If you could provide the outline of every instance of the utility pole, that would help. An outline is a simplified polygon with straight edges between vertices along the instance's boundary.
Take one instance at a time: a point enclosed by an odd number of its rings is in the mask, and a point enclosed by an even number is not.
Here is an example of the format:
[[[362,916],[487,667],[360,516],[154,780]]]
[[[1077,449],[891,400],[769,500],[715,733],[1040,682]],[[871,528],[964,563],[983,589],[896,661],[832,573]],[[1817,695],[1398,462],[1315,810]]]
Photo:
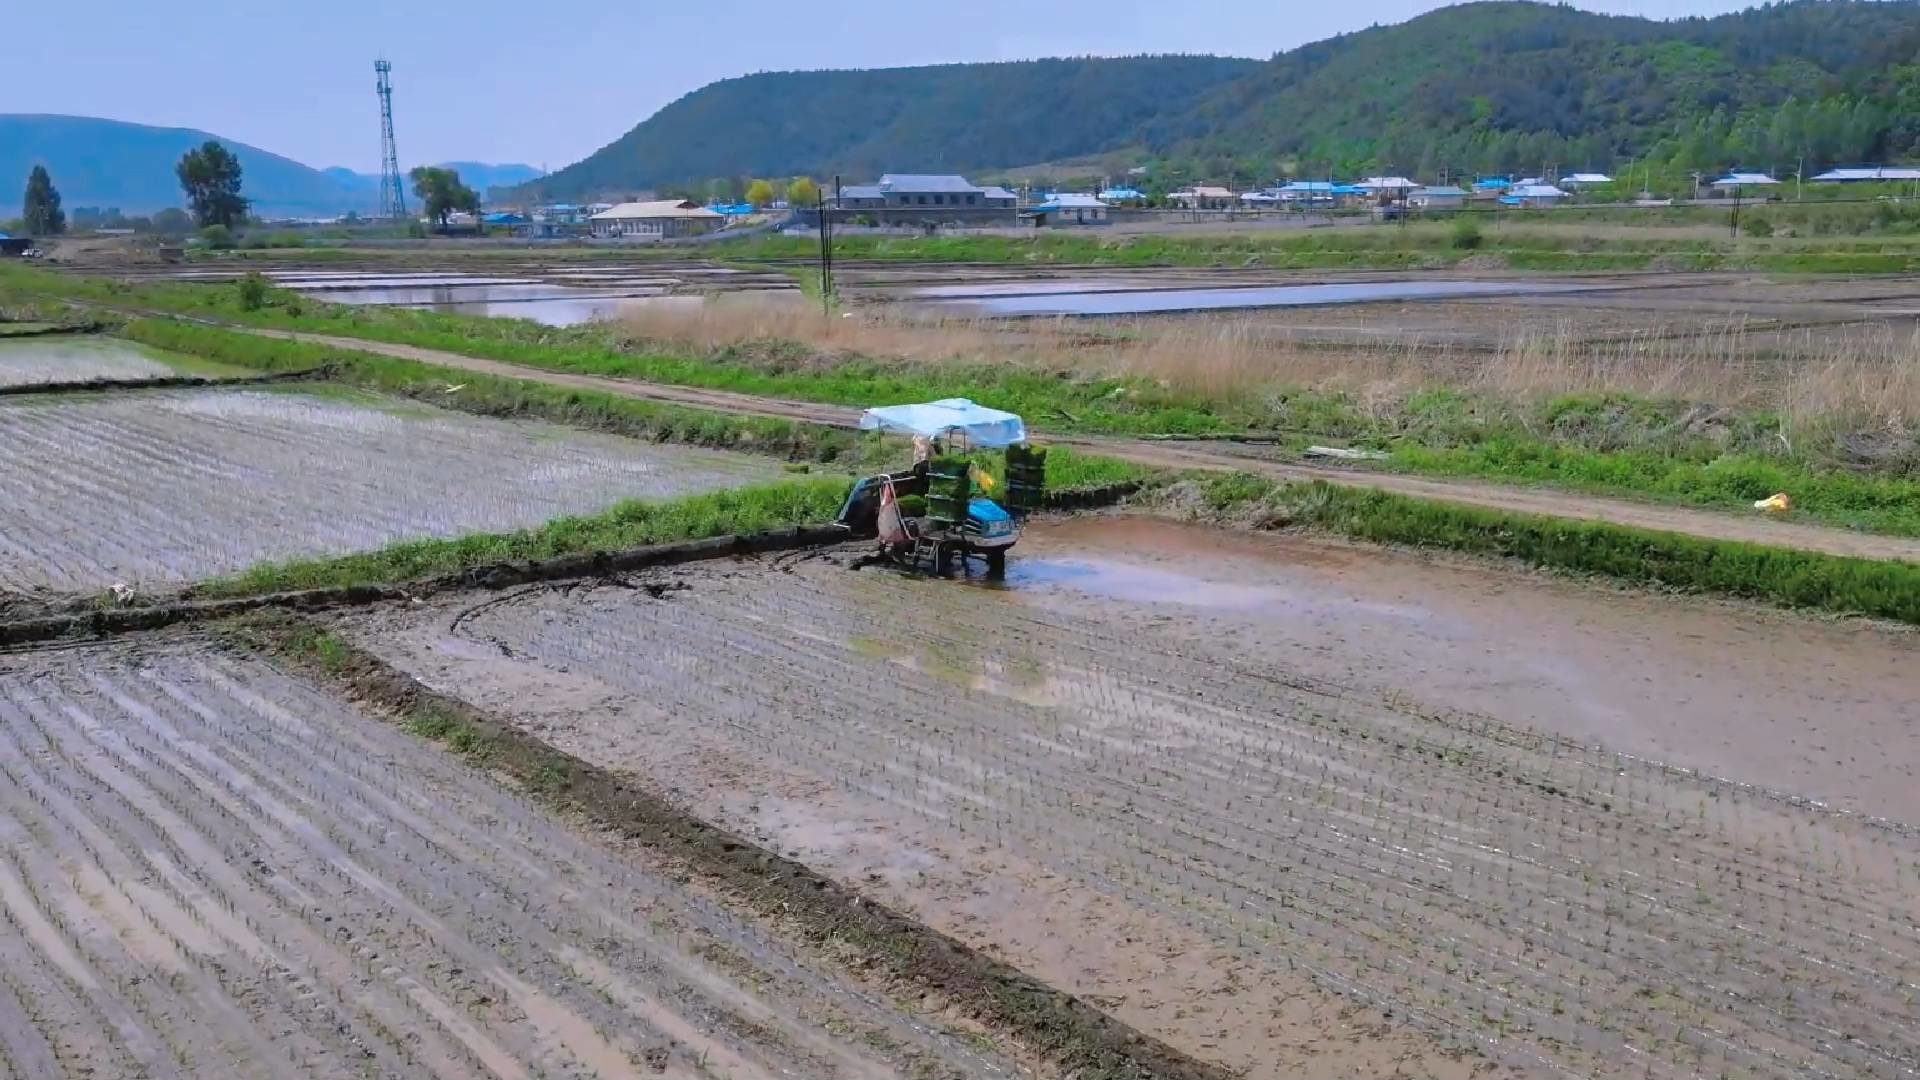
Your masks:
[[[819,268],[821,297],[824,317],[830,317],[833,291],[831,245],[831,237],[828,204],[823,190],[816,195],[819,222],[820,257]],[[841,187],[840,176],[834,177],[835,205],[839,203]]]

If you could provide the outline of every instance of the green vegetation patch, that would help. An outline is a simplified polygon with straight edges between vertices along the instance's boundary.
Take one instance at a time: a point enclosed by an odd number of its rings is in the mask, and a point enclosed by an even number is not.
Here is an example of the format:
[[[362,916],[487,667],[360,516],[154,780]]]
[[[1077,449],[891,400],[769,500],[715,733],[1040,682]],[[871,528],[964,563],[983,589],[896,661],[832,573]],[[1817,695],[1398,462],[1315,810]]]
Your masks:
[[[657,501],[627,500],[600,514],[561,518],[532,529],[506,533],[475,534],[457,538],[403,541],[373,552],[266,563],[233,576],[197,585],[190,592],[195,598],[216,599],[255,596],[306,589],[396,585],[455,575],[480,567],[503,563],[548,560],[574,555],[607,553],[679,541],[748,534],[830,521],[837,513],[852,482],[823,476]]]

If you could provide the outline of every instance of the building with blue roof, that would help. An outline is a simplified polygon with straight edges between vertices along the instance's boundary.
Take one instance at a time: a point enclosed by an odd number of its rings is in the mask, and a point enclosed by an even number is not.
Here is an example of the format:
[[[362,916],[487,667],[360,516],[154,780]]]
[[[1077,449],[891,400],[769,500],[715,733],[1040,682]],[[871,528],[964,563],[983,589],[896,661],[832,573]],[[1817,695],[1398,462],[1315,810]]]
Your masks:
[[[1104,225],[1110,221],[1111,207],[1100,197],[1083,193],[1059,193],[1051,196],[1044,201],[1023,211],[1023,216],[1030,216],[1038,226]]]

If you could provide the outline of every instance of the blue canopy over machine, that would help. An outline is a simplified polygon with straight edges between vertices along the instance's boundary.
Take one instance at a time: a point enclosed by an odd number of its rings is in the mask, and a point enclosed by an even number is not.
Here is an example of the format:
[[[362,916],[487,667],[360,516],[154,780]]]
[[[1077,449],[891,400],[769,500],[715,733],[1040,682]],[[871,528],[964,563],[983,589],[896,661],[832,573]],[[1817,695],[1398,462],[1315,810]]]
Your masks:
[[[866,409],[859,424],[860,430],[876,430],[941,439],[956,435],[963,437],[969,446],[985,449],[998,448],[1027,443],[1027,435],[1023,419],[1019,415],[985,407],[963,398],[953,398],[924,403]]]

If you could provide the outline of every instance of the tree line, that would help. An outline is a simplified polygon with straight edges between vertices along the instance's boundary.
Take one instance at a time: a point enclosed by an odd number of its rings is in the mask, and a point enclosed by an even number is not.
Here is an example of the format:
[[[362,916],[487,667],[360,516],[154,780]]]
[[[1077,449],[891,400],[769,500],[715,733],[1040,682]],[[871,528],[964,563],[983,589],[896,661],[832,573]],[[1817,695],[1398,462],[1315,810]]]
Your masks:
[[[216,140],[209,140],[201,146],[185,152],[176,166],[176,175],[191,213],[170,208],[145,219],[127,219],[116,210],[103,212],[90,207],[83,225],[90,227],[117,227],[115,221],[132,228],[135,221],[144,221],[151,230],[165,232],[185,232],[189,228],[232,230],[245,222],[249,203],[241,193],[243,169],[238,157]],[[37,163],[29,172],[22,203],[21,229],[32,237],[53,237],[67,232],[70,222],[61,196],[46,166]]]

